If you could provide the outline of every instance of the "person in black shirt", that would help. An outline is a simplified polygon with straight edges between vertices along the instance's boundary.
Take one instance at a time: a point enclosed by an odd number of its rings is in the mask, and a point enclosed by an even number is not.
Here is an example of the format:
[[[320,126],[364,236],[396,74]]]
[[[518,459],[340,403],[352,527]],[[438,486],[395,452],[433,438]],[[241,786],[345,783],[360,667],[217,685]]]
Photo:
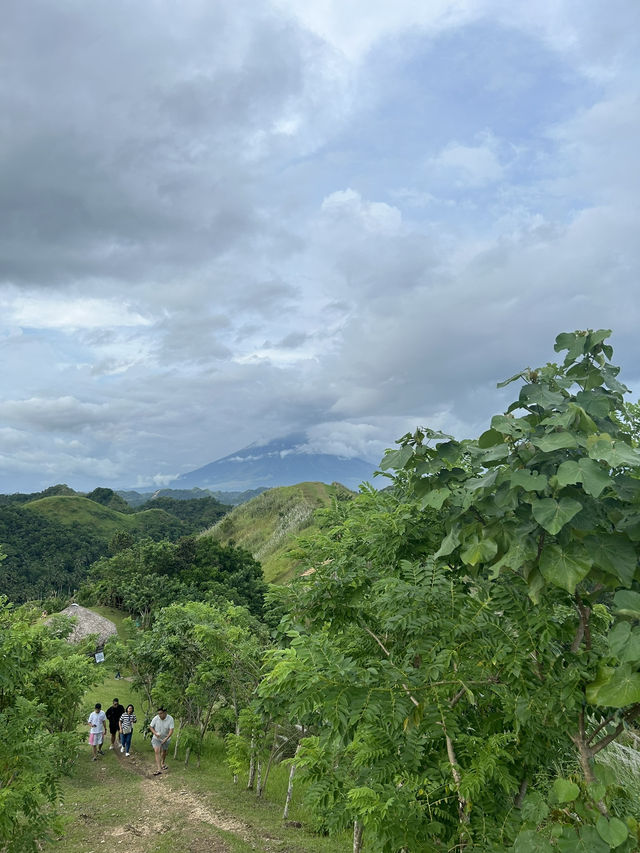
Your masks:
[[[109,748],[112,751],[115,747],[116,735],[118,735],[118,741],[119,739],[119,720],[125,710],[123,706],[119,702],[119,698],[114,698],[111,706],[106,710],[106,716],[108,720],[111,737],[111,744]]]

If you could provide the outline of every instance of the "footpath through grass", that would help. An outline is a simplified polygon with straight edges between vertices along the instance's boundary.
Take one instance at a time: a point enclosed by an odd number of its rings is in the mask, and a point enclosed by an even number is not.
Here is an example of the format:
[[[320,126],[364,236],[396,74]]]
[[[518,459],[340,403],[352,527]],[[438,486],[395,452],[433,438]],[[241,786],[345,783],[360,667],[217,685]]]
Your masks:
[[[350,836],[326,838],[312,833],[302,802],[303,780],[297,777],[294,786],[294,797],[286,825],[282,820],[289,770],[287,764],[272,767],[265,796],[259,800],[242,779],[234,786],[232,773],[224,762],[224,743],[214,734],[207,738],[199,769],[194,757],[185,768],[183,750],[174,760],[172,743],[168,758],[169,770],[154,778],[154,756],[150,741],[139,734],[142,712],[134,731],[130,758],[109,749],[109,735],[104,747],[105,755],[96,762],[91,761],[91,751],[86,737],[71,775],[62,780],[62,810],[65,821],[64,835],[43,847],[49,853],[93,853],[115,848],[134,853],[205,853],[242,853],[246,851],[268,851],[272,853],[346,853],[351,847]],[[131,702],[140,710],[142,705],[126,677],[117,680],[110,676],[87,695],[87,717],[97,700],[106,709],[116,695],[124,705]]]

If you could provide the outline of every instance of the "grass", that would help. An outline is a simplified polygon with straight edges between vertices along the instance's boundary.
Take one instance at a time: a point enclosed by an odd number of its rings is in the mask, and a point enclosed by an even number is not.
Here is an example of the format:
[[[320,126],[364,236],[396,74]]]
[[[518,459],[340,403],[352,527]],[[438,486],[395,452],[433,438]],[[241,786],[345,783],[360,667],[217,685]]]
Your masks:
[[[224,762],[224,743],[213,734],[206,742],[200,769],[193,759],[186,768],[182,760],[174,761],[172,748],[169,754],[169,771],[158,779],[152,777],[153,755],[149,742],[135,732],[131,760],[107,750],[104,758],[97,762],[90,761],[89,746],[82,750],[71,776],[62,781],[65,824],[64,836],[44,847],[49,852],[87,853],[120,845],[130,853],[149,851],[172,853],[192,853],[207,850],[241,853],[252,850],[298,853],[344,853],[350,849],[350,837],[346,833],[339,837],[328,838],[315,835],[309,827],[302,799],[302,784],[297,779],[288,825],[282,823],[282,814],[288,779],[288,766],[273,767],[264,799],[258,799],[242,779],[234,786],[230,770]],[[99,692],[110,697],[110,683],[106,682]]]
[[[345,853],[352,848],[349,834],[328,838],[313,833],[303,801],[304,779],[297,775],[287,825],[281,821],[290,771],[287,765],[275,765],[271,771],[266,792],[262,800],[246,788],[246,778],[234,786],[231,770],[226,766],[224,741],[213,733],[206,738],[200,768],[193,757],[186,768],[182,749],[174,761],[172,744],[169,751],[169,771],[158,778],[153,777],[154,755],[149,741],[140,734],[141,715],[133,737],[131,758],[107,749],[111,738],[107,735],[104,758],[93,763],[84,725],[80,727],[84,741],[70,775],[61,780],[62,812],[65,826],[63,835],[42,848],[49,853],[96,853],[101,850],[122,849],[130,853],[246,853],[258,850],[267,853]],[[143,702],[127,678],[116,679],[109,674],[85,695],[86,717],[98,700],[106,710],[115,695],[124,706],[130,702],[141,710]],[[108,608],[95,609],[115,622],[121,635],[127,632],[121,614]]]
[[[161,509],[151,509],[132,514],[122,513],[100,504],[95,501],[76,495],[56,495],[28,502],[23,505],[25,509],[42,515],[52,521],[66,525],[75,525],[92,529],[99,535],[107,539],[117,532],[124,530],[143,533],[147,530],[162,524],[177,523],[177,519]]]
[[[318,482],[307,482],[296,485],[271,489],[248,502],[235,508],[203,535],[210,535],[224,544],[231,542],[248,550],[262,565],[265,581],[273,583],[282,583],[294,576],[303,568],[307,568],[295,546],[296,537],[303,532],[309,533],[316,529],[314,514],[316,510],[330,504],[336,495],[352,495],[349,490],[339,484],[329,485]]]

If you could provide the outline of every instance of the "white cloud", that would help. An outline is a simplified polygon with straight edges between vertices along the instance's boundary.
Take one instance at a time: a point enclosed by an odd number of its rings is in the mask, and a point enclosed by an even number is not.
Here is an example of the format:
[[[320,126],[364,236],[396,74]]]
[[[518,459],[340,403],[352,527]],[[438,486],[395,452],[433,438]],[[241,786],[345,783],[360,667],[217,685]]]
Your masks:
[[[22,327],[68,331],[75,331],[81,329],[102,329],[112,327],[149,326],[153,322],[125,303],[93,297],[85,298],[68,296],[63,294],[22,293],[18,295],[0,300],[0,309],[3,315],[3,323],[12,324]]]
[[[335,220],[349,218],[358,221],[369,231],[386,235],[392,235],[398,233],[402,225],[402,215],[399,209],[383,202],[372,202],[364,200],[359,193],[351,188],[335,191],[324,198],[321,208],[328,218]]]
[[[480,187],[500,181],[504,176],[505,169],[501,163],[497,151],[497,142],[491,134],[486,133],[481,135],[483,140],[479,145],[463,145],[453,141],[443,148],[437,156],[429,161],[429,165],[439,172],[450,173],[457,185],[475,188]]]

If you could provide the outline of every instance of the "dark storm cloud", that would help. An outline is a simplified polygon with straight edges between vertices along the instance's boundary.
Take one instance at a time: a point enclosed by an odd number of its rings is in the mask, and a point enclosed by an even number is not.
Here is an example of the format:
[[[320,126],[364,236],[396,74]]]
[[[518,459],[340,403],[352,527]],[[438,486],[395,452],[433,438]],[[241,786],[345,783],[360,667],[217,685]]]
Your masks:
[[[133,282],[153,270],[167,276],[186,263],[193,269],[251,237],[261,222],[255,191],[256,166],[270,149],[273,123],[303,91],[305,42],[294,28],[255,4],[235,3],[233,17],[218,4],[140,3],[133,17],[131,5],[120,0],[106,4],[36,2],[28,5],[10,0],[3,5],[0,52],[3,58],[0,79],[0,213],[3,225],[0,237],[0,280],[41,284],[93,276],[114,276]]]

